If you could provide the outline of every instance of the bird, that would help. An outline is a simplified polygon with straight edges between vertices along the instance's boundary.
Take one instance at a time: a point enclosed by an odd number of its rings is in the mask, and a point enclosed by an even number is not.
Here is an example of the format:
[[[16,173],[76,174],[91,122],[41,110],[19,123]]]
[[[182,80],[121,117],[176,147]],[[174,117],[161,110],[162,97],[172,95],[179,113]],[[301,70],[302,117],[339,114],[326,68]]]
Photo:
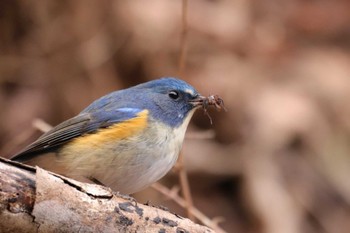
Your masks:
[[[173,167],[176,162],[183,143],[187,127],[195,111],[202,106],[206,98],[200,94],[194,87],[182,80],[171,77],[166,77],[146,82],[129,88],[112,92],[96,100],[77,115],[59,124],[44,134],[31,144],[18,153],[12,156],[11,160],[41,167],[47,170],[82,181],[96,181],[123,194],[131,194],[142,190],[159,180]]]

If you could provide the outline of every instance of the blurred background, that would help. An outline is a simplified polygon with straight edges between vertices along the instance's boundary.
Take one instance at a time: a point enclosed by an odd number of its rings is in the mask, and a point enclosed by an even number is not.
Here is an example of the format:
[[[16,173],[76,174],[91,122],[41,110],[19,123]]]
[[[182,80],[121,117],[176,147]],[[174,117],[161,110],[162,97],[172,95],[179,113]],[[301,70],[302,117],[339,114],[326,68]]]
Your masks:
[[[210,111],[213,123],[199,110],[189,128],[183,152],[195,206],[228,232],[260,232],[273,233],[314,232],[335,233],[350,232],[350,115],[350,2],[346,0],[327,1],[277,0],[256,1],[242,0],[189,0],[188,4],[187,51],[185,68],[181,77],[197,88],[203,95],[218,94],[224,99],[228,112]],[[33,125],[36,118],[55,125],[75,115],[95,99],[109,92],[163,76],[178,76],[181,45],[181,33],[182,1],[168,0],[114,0],[56,1],[50,0],[24,1],[20,0],[2,0],[0,7],[0,155],[6,157],[18,151],[41,134]],[[136,195],[137,200],[167,206],[173,212],[185,215],[186,211],[151,188]],[[177,173],[173,172],[161,181],[170,188],[178,183]]]

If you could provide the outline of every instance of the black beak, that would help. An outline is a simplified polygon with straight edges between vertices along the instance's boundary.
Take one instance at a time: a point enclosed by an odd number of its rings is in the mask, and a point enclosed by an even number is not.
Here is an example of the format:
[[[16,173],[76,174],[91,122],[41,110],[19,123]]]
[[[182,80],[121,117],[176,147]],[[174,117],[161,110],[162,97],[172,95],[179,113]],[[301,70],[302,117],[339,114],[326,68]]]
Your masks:
[[[201,95],[199,95],[193,99],[192,98],[189,102],[194,108],[201,107],[204,105],[204,101],[208,98]]]

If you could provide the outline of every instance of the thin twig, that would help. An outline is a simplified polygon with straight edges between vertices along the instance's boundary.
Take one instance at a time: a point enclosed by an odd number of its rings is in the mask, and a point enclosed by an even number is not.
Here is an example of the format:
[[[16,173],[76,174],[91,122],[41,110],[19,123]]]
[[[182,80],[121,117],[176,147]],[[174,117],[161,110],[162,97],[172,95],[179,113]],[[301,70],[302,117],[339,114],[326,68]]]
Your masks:
[[[218,227],[218,222],[217,220],[213,220],[208,217],[196,208],[192,206],[189,210],[190,210],[193,215],[194,216],[203,224],[214,230],[215,232],[220,233],[226,233],[225,229],[224,231],[219,225]],[[166,196],[174,201],[180,206],[184,208],[187,206],[187,201],[182,198],[176,193],[159,183],[153,183],[152,188]]]
[[[187,217],[193,221],[195,221],[195,219],[193,215],[190,210],[193,206],[193,203],[189,184],[188,179],[187,173],[183,165],[184,163],[182,153],[181,154],[180,152],[179,157],[177,164],[180,183],[181,188],[183,197],[186,201],[186,205],[184,207],[187,211]],[[179,76],[183,76],[184,71],[186,62],[187,46],[187,17],[188,1],[186,0],[182,0],[182,23],[181,44],[179,62]]]
[[[188,0],[182,0],[182,27],[180,43],[180,49],[179,66],[179,70],[178,70],[180,78],[183,74],[185,69],[187,50],[187,32],[188,34],[187,18]]]
[[[12,149],[12,148],[16,148],[25,142],[26,142],[34,135],[36,131],[34,130],[38,130],[45,133],[46,132],[48,131],[53,127],[41,119],[38,118],[32,121],[33,128],[29,128],[20,132],[14,140],[10,141],[10,143],[8,143],[6,147],[5,145],[1,151],[1,154],[9,154],[9,152],[13,152]]]
[[[195,219],[190,210],[191,207],[193,207],[193,203],[190,188],[186,171],[183,164],[184,164],[182,153],[180,153],[179,158],[177,164],[182,194],[186,201],[186,205],[184,207],[187,211],[187,217],[193,221],[195,220]],[[186,0],[182,0],[182,11],[181,28],[182,26],[181,39],[180,53],[179,62],[179,76],[182,76],[184,72],[186,60],[187,48],[187,11],[188,1]]]
[[[195,217],[193,215],[191,211],[191,208],[193,208],[193,201],[190,189],[187,172],[183,166],[184,162],[183,156],[181,152],[180,151],[179,160],[178,158],[179,172],[179,177],[182,194],[185,200],[186,200],[186,204],[184,208],[186,209],[188,218],[192,220],[193,221],[195,221]]]
[[[52,129],[52,126],[43,120],[39,118],[37,118],[33,120],[32,124],[34,128],[44,133],[45,133]]]
[[[215,137],[215,131],[211,129],[207,130],[199,131],[194,131],[194,130],[186,132],[185,139],[188,140],[188,139],[195,140],[203,140],[214,139]]]
[[[13,148],[17,148],[19,147],[30,139],[35,134],[35,130],[31,128],[23,130],[20,132],[19,132],[13,140],[9,140],[9,142],[3,146],[0,152],[0,156],[4,156],[5,154],[5,158],[9,158],[14,153]]]

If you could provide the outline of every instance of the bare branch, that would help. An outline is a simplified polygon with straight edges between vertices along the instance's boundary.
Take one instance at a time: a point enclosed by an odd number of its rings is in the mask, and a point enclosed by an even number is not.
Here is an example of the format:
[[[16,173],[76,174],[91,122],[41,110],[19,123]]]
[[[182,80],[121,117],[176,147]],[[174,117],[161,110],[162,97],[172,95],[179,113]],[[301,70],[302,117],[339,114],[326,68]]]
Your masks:
[[[74,180],[59,176],[39,168],[35,168],[0,158],[0,232],[161,232],[214,232],[208,228],[194,223],[188,219],[180,217],[164,210],[149,206],[137,203],[130,198],[126,198],[113,192],[108,188],[93,184],[82,183]]]

